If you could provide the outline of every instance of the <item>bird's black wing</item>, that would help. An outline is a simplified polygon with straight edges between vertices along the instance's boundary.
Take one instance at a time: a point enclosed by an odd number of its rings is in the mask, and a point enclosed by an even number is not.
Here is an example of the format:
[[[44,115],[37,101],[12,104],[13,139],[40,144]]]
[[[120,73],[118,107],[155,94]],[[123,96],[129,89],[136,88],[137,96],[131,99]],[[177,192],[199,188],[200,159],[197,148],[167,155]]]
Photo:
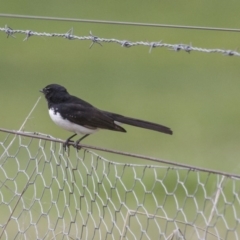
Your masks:
[[[114,119],[109,116],[100,110],[91,106],[89,103],[89,105],[85,105],[72,103],[62,103],[57,105],[57,107],[63,118],[68,120],[74,123],[85,127],[94,129],[96,128],[105,129],[123,132],[126,132],[126,130],[118,125],[114,123]]]

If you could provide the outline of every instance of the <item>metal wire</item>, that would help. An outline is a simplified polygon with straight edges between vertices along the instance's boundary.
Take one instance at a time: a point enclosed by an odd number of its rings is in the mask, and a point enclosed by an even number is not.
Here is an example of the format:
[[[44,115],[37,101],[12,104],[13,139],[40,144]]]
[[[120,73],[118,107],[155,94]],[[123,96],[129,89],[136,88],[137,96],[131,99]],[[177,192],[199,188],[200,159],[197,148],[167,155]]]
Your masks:
[[[31,19],[39,20],[58,21],[77,22],[90,23],[103,24],[124,25],[133,26],[150,27],[171,28],[181,29],[196,30],[218,31],[235,32],[240,32],[240,29],[228,28],[207,27],[205,26],[191,26],[177,25],[163,24],[149,23],[129,22],[117,21],[97,20],[84,19],[72,18],[52,17],[46,16],[36,16],[26,15],[12,14],[8,14],[0,13],[0,17],[12,18]]]
[[[66,33],[55,33],[37,32],[30,30],[15,30],[11,28],[6,25],[4,28],[0,28],[0,32],[5,32],[7,35],[7,37],[12,37],[16,38],[14,34],[23,34],[27,36],[24,39],[25,42],[27,40],[32,36],[58,37],[64,38],[70,40],[82,40],[80,41],[86,40],[91,41],[90,48],[96,43],[102,46],[101,42],[108,43],[115,43],[120,45],[123,47],[129,48],[135,46],[144,46],[149,48],[149,53],[151,52],[153,48],[162,47],[166,48],[170,50],[174,50],[175,52],[184,51],[188,53],[192,52],[190,51],[195,51],[207,53],[218,53],[222,54],[226,56],[240,56],[240,53],[234,50],[215,49],[211,49],[195,47],[190,44],[175,44],[163,43],[162,41],[154,42],[145,42],[141,41],[133,42],[126,40],[120,40],[112,38],[112,39],[101,38],[97,36],[93,35],[91,31],[89,36],[79,36],[73,35],[73,28],[72,28]]]
[[[240,175],[236,174],[228,173],[220,171],[193,166],[176,162],[168,160],[161,159],[153,157],[141,155],[138,154],[125,152],[114,150],[103,148],[100,147],[87,145],[80,143],[79,145],[81,148],[97,150],[101,151],[120,155],[130,157],[147,160],[149,161],[166,164],[169,165],[179,167],[181,168],[188,169],[191,171],[199,171],[208,173],[217,174],[227,177],[232,178],[240,178]],[[31,138],[43,140],[58,143],[64,143],[65,141],[66,140],[57,139],[49,135],[33,132],[28,132],[18,131],[1,128],[0,127],[0,132],[3,132],[21,136],[29,137]],[[75,146],[74,143],[69,142],[70,147],[71,146]]]

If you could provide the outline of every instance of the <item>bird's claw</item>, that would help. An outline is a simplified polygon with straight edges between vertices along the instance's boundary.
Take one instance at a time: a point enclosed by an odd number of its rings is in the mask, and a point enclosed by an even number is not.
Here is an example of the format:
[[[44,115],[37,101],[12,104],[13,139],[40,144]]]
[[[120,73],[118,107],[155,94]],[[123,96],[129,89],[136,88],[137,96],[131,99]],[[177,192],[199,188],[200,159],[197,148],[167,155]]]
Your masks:
[[[67,149],[68,146],[69,148],[69,142],[74,142],[72,140],[68,140],[63,143],[63,148],[65,152]]]
[[[74,143],[74,147],[78,150],[80,150],[82,147],[78,145],[79,143],[79,141],[77,141]]]

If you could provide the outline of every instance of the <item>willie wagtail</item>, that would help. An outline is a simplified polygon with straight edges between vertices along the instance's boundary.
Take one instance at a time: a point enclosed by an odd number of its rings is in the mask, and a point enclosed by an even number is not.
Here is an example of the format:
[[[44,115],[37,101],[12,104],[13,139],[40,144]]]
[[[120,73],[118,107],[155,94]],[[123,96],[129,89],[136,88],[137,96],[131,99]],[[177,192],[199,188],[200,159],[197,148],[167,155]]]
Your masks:
[[[44,94],[46,99],[48,103],[49,114],[54,123],[68,131],[75,133],[68,138],[64,144],[64,149],[68,145],[69,141],[78,134],[82,134],[85,135],[75,142],[75,147],[77,147],[80,141],[85,138],[89,135],[96,132],[100,129],[105,129],[122,132],[127,132],[124,128],[119,125],[126,124],[138,127],[152,130],[168,134],[172,134],[171,129],[162,125],[128,117],[113,113],[101,110],[93,106],[87,102],[81,99],[74,96],[70,95],[64,87],[60,85],[56,84],[51,84],[39,91]]]

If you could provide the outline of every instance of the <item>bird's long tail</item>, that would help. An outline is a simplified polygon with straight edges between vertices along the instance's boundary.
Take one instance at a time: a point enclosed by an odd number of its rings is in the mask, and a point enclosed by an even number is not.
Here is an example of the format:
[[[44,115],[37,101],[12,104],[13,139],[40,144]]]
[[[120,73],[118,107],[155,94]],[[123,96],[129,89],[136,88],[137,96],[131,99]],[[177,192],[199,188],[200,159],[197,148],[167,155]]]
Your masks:
[[[130,125],[138,127],[143,128],[160,132],[167,134],[171,134],[172,135],[173,133],[171,129],[165,126],[158,124],[146,121],[133,118],[123,116],[118,114],[106,112],[106,113],[116,121],[121,123]]]

